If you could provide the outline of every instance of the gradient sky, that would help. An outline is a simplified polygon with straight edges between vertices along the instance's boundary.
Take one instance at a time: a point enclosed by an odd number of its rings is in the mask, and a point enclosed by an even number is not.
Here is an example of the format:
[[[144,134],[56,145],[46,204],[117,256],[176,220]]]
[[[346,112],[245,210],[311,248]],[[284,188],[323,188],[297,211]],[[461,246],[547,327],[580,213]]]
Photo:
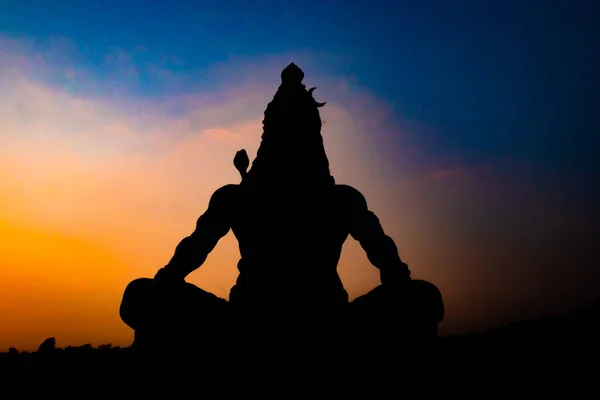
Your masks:
[[[598,1],[356,1],[273,2],[261,1],[14,1],[0,0],[0,337],[0,349],[34,350],[47,337],[56,336],[58,346],[107,343],[129,346],[133,333],[118,318],[118,307],[124,286],[135,277],[151,276],[168,261],[180,239],[190,233],[216,187],[240,180],[231,162],[236,151],[245,147],[252,159],[260,142],[262,113],[278,87],[280,70],[293,61],[306,71],[305,84],[319,87],[314,97],[328,103],[322,110],[324,141],[336,181],[361,189],[416,277],[437,283],[446,299],[447,316],[441,327],[443,334],[480,330],[546,313],[564,312],[595,299],[600,290],[598,243],[600,236],[599,98]],[[231,232],[188,280],[225,298],[236,278],[237,246]],[[378,275],[354,240],[347,240],[339,271],[352,298],[378,285]]]

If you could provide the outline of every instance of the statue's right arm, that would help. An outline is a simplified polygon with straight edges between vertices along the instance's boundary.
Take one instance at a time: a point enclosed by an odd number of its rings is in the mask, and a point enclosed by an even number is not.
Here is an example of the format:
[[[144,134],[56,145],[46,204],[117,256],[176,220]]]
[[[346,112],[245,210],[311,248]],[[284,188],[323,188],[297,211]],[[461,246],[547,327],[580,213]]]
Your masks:
[[[205,261],[208,255],[215,247],[219,240],[227,234],[231,228],[230,219],[230,212],[233,201],[236,194],[237,185],[227,185],[217,190],[211,197],[207,210],[197,221],[195,230],[191,234],[180,241],[176,248],[173,256],[167,265],[159,270],[156,276],[158,278],[178,281],[184,280],[187,275],[201,266]]]

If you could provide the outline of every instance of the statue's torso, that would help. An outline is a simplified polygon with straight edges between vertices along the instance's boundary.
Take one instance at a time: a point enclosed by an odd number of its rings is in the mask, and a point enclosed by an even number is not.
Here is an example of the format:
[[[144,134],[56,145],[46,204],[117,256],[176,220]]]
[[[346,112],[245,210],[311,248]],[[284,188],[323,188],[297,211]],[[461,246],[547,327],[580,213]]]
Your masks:
[[[330,297],[336,301],[346,301],[347,296],[337,272],[337,267],[343,244],[348,235],[347,208],[333,186],[330,190],[301,197],[283,191],[272,193],[268,196],[256,196],[239,189],[239,194],[232,206],[232,229],[239,243],[241,259],[238,265],[240,273],[236,286],[232,291],[232,298],[236,293],[240,296],[266,296],[286,298],[293,302],[303,296],[306,302],[311,298]]]

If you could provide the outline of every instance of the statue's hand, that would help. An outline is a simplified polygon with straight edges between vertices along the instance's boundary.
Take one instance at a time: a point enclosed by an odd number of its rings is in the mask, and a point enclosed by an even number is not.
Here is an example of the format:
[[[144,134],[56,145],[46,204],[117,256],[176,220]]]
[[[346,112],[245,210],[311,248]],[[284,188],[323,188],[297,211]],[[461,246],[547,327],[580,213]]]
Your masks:
[[[396,265],[392,267],[389,267],[384,270],[380,270],[380,277],[382,285],[387,286],[399,286],[401,287],[411,280],[410,274],[410,270],[407,264],[401,262],[400,265]]]
[[[399,305],[405,303],[411,288],[411,282],[410,273],[408,272],[408,266],[405,268],[400,268],[390,271],[386,271],[386,273],[381,272],[381,280],[386,304],[395,304]]]
[[[391,305],[395,307],[402,307],[406,306],[409,295],[410,287],[408,283],[401,285],[397,284],[391,285],[382,285],[383,288],[384,302],[387,305]]]
[[[180,285],[186,282],[185,280],[178,277],[172,276],[167,269],[161,267],[157,272],[153,280],[155,285],[158,287],[172,287]]]

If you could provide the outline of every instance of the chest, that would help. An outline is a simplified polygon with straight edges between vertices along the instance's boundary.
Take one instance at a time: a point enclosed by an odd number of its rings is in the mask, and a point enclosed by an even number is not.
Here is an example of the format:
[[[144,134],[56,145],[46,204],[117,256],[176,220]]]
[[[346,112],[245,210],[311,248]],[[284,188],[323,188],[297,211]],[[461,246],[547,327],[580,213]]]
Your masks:
[[[249,202],[240,205],[232,223],[232,227],[237,237],[251,240],[268,239],[276,242],[285,238],[312,238],[318,242],[342,235],[346,229],[342,209],[326,199],[315,199],[311,201],[300,199],[292,199],[287,201],[283,199],[273,198],[260,202]]]

